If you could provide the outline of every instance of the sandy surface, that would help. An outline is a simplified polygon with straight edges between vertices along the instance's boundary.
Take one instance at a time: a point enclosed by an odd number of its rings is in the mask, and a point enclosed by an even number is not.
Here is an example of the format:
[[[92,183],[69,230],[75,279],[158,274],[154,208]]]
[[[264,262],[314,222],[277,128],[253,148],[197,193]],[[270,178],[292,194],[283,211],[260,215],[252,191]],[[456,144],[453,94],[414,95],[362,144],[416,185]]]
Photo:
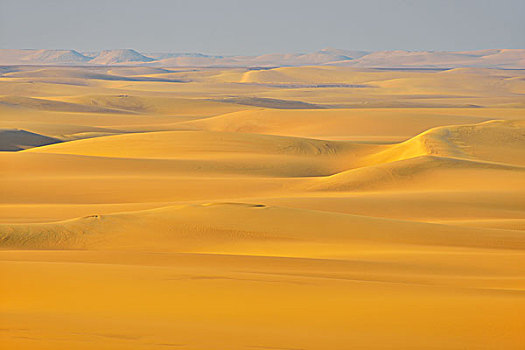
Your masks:
[[[524,349],[525,341],[525,73],[519,70],[457,69],[441,71],[411,71],[324,67],[281,68],[257,71],[242,69],[187,69],[14,67],[0,77],[0,347],[7,349],[378,349]]]

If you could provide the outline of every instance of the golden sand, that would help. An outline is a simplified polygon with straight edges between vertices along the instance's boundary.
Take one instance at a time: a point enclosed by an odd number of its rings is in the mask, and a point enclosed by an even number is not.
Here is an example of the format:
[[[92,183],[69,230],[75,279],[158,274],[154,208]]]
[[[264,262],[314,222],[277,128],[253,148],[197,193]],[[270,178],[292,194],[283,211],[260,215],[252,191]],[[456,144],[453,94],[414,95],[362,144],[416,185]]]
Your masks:
[[[0,348],[5,349],[306,349],[525,349],[525,88],[525,72],[517,70],[455,69],[445,71],[383,70],[329,67],[280,68],[261,70],[207,68],[199,69],[150,69],[143,67],[60,68],[19,66],[0,77]]]

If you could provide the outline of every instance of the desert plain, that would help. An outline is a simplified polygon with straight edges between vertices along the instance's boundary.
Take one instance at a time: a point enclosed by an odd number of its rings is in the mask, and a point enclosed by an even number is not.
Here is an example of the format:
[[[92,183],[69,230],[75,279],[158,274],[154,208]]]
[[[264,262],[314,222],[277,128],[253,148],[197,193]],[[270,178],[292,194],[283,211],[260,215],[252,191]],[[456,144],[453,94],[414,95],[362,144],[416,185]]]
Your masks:
[[[314,350],[337,349],[525,349],[525,70],[476,68],[400,69],[324,66],[260,68],[105,66],[23,66],[0,67],[0,348],[5,349],[50,350],[125,349],[248,349]]]

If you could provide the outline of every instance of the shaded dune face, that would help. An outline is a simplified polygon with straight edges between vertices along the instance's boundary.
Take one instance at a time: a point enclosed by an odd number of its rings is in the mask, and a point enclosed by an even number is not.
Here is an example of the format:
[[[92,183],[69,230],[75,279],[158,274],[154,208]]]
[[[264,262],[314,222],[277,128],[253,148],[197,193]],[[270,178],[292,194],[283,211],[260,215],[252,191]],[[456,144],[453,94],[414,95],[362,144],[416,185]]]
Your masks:
[[[0,151],[19,151],[24,149],[36,147],[61,142],[61,141],[55,138],[50,137],[30,132],[23,130],[11,129],[0,129]]]
[[[525,74],[519,70],[464,68],[448,70],[385,70],[329,66],[254,69],[236,68],[160,68],[125,65],[90,67],[47,67],[11,66],[0,70],[0,282],[2,287],[0,349],[312,349],[521,349],[525,345],[523,316],[525,309],[525,117],[523,99]],[[111,51],[98,60],[146,59],[134,51]],[[45,60],[82,59],[83,54],[38,52]],[[362,55],[355,59],[383,62],[388,55]],[[161,60],[211,59],[207,57],[168,57]],[[497,50],[482,56],[506,54]]]

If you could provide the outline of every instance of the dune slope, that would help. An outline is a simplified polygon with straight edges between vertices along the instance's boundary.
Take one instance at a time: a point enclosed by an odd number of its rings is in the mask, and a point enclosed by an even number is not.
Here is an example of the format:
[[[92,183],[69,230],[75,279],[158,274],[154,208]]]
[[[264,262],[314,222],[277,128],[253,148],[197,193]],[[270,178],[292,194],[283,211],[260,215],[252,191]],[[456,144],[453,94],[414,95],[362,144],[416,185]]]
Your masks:
[[[377,248],[384,244],[406,244],[518,249],[525,249],[525,240],[522,232],[459,228],[429,224],[423,224],[339,214],[273,207],[257,204],[233,203],[211,203],[198,206],[168,207],[139,212],[107,215],[91,215],[83,218],[57,223],[4,225],[0,226],[2,246],[20,249],[115,249],[119,250],[134,249],[152,251],[235,253],[251,253],[269,255],[301,256],[303,250],[311,250],[314,255],[323,255],[325,250],[335,249],[337,253],[354,249],[352,245],[374,244]],[[299,219],[306,227],[299,232],[295,229]]]

